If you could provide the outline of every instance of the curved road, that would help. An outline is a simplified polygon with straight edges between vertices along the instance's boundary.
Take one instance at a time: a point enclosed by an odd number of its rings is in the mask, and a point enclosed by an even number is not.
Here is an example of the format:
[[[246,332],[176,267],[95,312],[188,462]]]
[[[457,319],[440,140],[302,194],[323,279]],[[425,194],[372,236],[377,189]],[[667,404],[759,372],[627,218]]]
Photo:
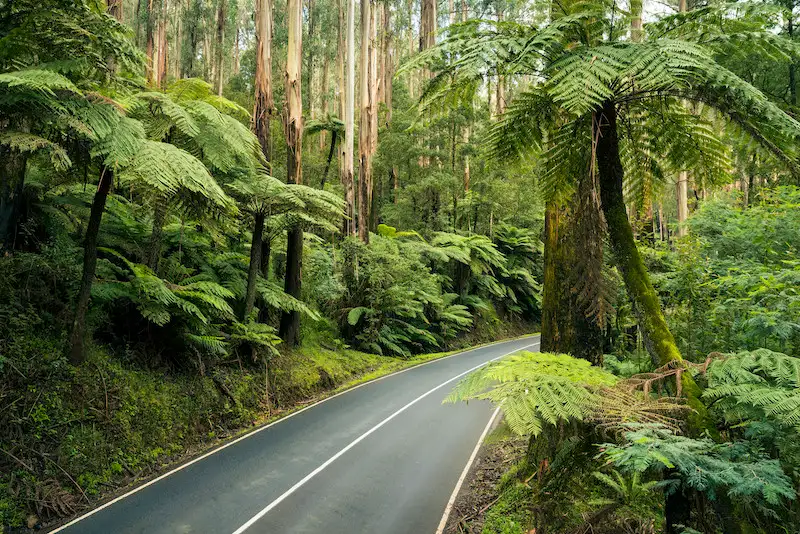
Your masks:
[[[538,336],[478,348],[403,371],[344,392],[258,430],[162,477],[56,530],[63,534],[265,534],[300,533],[351,534],[360,533],[432,534],[436,529],[450,496],[493,410],[487,402],[441,404],[461,376],[485,363],[521,349],[538,349]]]

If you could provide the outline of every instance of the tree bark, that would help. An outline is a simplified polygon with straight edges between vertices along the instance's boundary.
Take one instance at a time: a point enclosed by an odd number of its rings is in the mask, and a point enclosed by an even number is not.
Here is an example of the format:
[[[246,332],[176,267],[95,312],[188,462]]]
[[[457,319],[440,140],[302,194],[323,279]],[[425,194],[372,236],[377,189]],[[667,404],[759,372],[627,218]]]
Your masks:
[[[288,35],[287,58],[285,73],[285,90],[286,98],[284,120],[284,127],[287,144],[287,183],[302,184],[302,137],[303,131],[301,82],[302,78],[301,66],[302,60],[302,0],[287,0],[287,21]],[[300,299],[301,289],[301,270],[303,250],[303,231],[298,225],[288,230],[285,285],[285,293]],[[300,316],[298,311],[283,312],[280,324],[279,333],[287,344],[294,345],[299,341]]]
[[[261,263],[263,232],[264,228],[265,214],[261,212],[257,212],[254,217],[254,224],[251,243],[250,258],[247,283],[244,302],[241,310],[240,321],[245,322],[253,310],[256,297],[257,282]]]
[[[123,22],[124,12],[124,5],[123,0],[108,0],[107,4],[108,12],[111,16],[115,18],[119,22]]]
[[[97,257],[97,243],[101,221],[107,199],[113,180],[113,174],[110,169],[102,167],[98,187],[93,200],[84,240],[84,253],[82,279],[76,302],[76,309],[71,332],[69,361],[74,365],[80,365],[85,358],[86,317],[93,283],[95,276]]]
[[[338,132],[334,130],[332,133],[330,147],[327,158],[322,177],[321,184],[321,189],[324,189],[326,182],[326,180],[331,164],[335,150],[337,141],[337,134]]]
[[[372,99],[374,94],[372,85],[371,58],[372,26],[373,18],[371,12],[371,7],[372,0],[361,0],[361,23],[360,94],[361,101],[360,110],[359,141],[359,175],[358,190],[359,194],[358,207],[358,235],[360,240],[365,243],[369,243],[369,215],[370,207],[368,190],[371,186],[371,178],[372,142],[371,138],[373,105]]]
[[[271,47],[272,43],[273,21],[272,0],[256,0],[255,22],[256,26],[256,67],[254,84],[255,88],[255,102],[253,116],[252,128],[259,141],[266,161],[271,164],[271,135],[270,126],[274,105],[272,83],[272,52]]]
[[[162,90],[166,88],[166,84],[168,64],[168,54],[167,31],[168,18],[166,12],[166,0],[162,0],[161,5],[158,29],[158,63],[156,71],[155,83]]]
[[[354,143],[355,73],[355,0],[343,0],[347,2],[346,63],[346,77],[344,101],[345,139],[342,148],[343,165],[341,178],[345,189],[345,195],[346,211],[343,225],[345,236],[355,235],[356,231],[354,157]]]
[[[154,83],[154,77],[157,57],[154,57],[155,48],[154,23],[154,15],[153,8],[154,0],[147,0],[145,33],[146,35],[146,54],[147,58],[146,73],[146,81],[150,86]]]
[[[306,76],[306,80],[304,84],[307,90],[305,94],[307,95],[308,112],[311,119],[316,118],[316,109],[314,103],[314,96],[315,92],[314,85],[314,68],[315,52],[313,40],[316,34],[316,23],[315,0],[308,0],[308,35],[309,41],[307,44],[307,54],[308,62],[305,70]]]
[[[217,19],[215,66],[215,89],[218,96],[222,96],[224,77],[223,66],[224,33],[226,21],[227,0],[219,0]]]

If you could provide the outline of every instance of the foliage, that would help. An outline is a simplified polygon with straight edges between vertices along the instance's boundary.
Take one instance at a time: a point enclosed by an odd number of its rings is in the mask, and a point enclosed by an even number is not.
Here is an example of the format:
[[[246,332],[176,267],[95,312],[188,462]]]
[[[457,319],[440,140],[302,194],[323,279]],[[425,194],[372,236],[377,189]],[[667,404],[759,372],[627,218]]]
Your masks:
[[[658,485],[669,493],[683,486],[705,493],[713,500],[717,498],[717,494],[724,491],[731,497],[750,498],[760,502],[764,508],[776,507],[786,499],[795,499],[795,493],[791,480],[785,475],[778,460],[771,459],[747,442],[716,443],[707,437],[699,439],[676,435],[669,431],[659,427],[643,427],[626,432],[624,445],[602,444],[603,453],[616,467],[626,471],[642,473],[652,470],[659,472],[670,470],[670,475]],[[680,479],[681,485],[675,481]]]

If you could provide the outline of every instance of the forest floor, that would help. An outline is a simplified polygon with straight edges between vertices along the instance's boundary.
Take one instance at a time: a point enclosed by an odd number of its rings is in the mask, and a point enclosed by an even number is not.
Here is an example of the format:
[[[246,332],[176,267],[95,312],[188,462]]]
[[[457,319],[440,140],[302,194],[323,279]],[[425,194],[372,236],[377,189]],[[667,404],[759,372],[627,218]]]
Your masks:
[[[527,440],[509,434],[503,421],[499,419],[494,428],[482,445],[474,463],[473,463],[457,496],[445,527],[443,534],[483,534],[488,513],[501,497],[504,477],[524,456],[527,444]]]

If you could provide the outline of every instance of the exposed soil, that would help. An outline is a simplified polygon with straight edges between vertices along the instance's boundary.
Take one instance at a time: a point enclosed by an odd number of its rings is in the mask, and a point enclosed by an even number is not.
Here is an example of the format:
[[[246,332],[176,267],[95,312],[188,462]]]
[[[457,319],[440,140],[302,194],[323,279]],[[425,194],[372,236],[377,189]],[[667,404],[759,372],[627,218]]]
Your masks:
[[[498,487],[502,477],[524,454],[527,443],[525,439],[515,438],[503,439],[496,442],[491,435],[482,447],[465,480],[455,502],[443,534],[479,534],[483,531],[484,519],[486,512],[496,500],[499,494]]]

